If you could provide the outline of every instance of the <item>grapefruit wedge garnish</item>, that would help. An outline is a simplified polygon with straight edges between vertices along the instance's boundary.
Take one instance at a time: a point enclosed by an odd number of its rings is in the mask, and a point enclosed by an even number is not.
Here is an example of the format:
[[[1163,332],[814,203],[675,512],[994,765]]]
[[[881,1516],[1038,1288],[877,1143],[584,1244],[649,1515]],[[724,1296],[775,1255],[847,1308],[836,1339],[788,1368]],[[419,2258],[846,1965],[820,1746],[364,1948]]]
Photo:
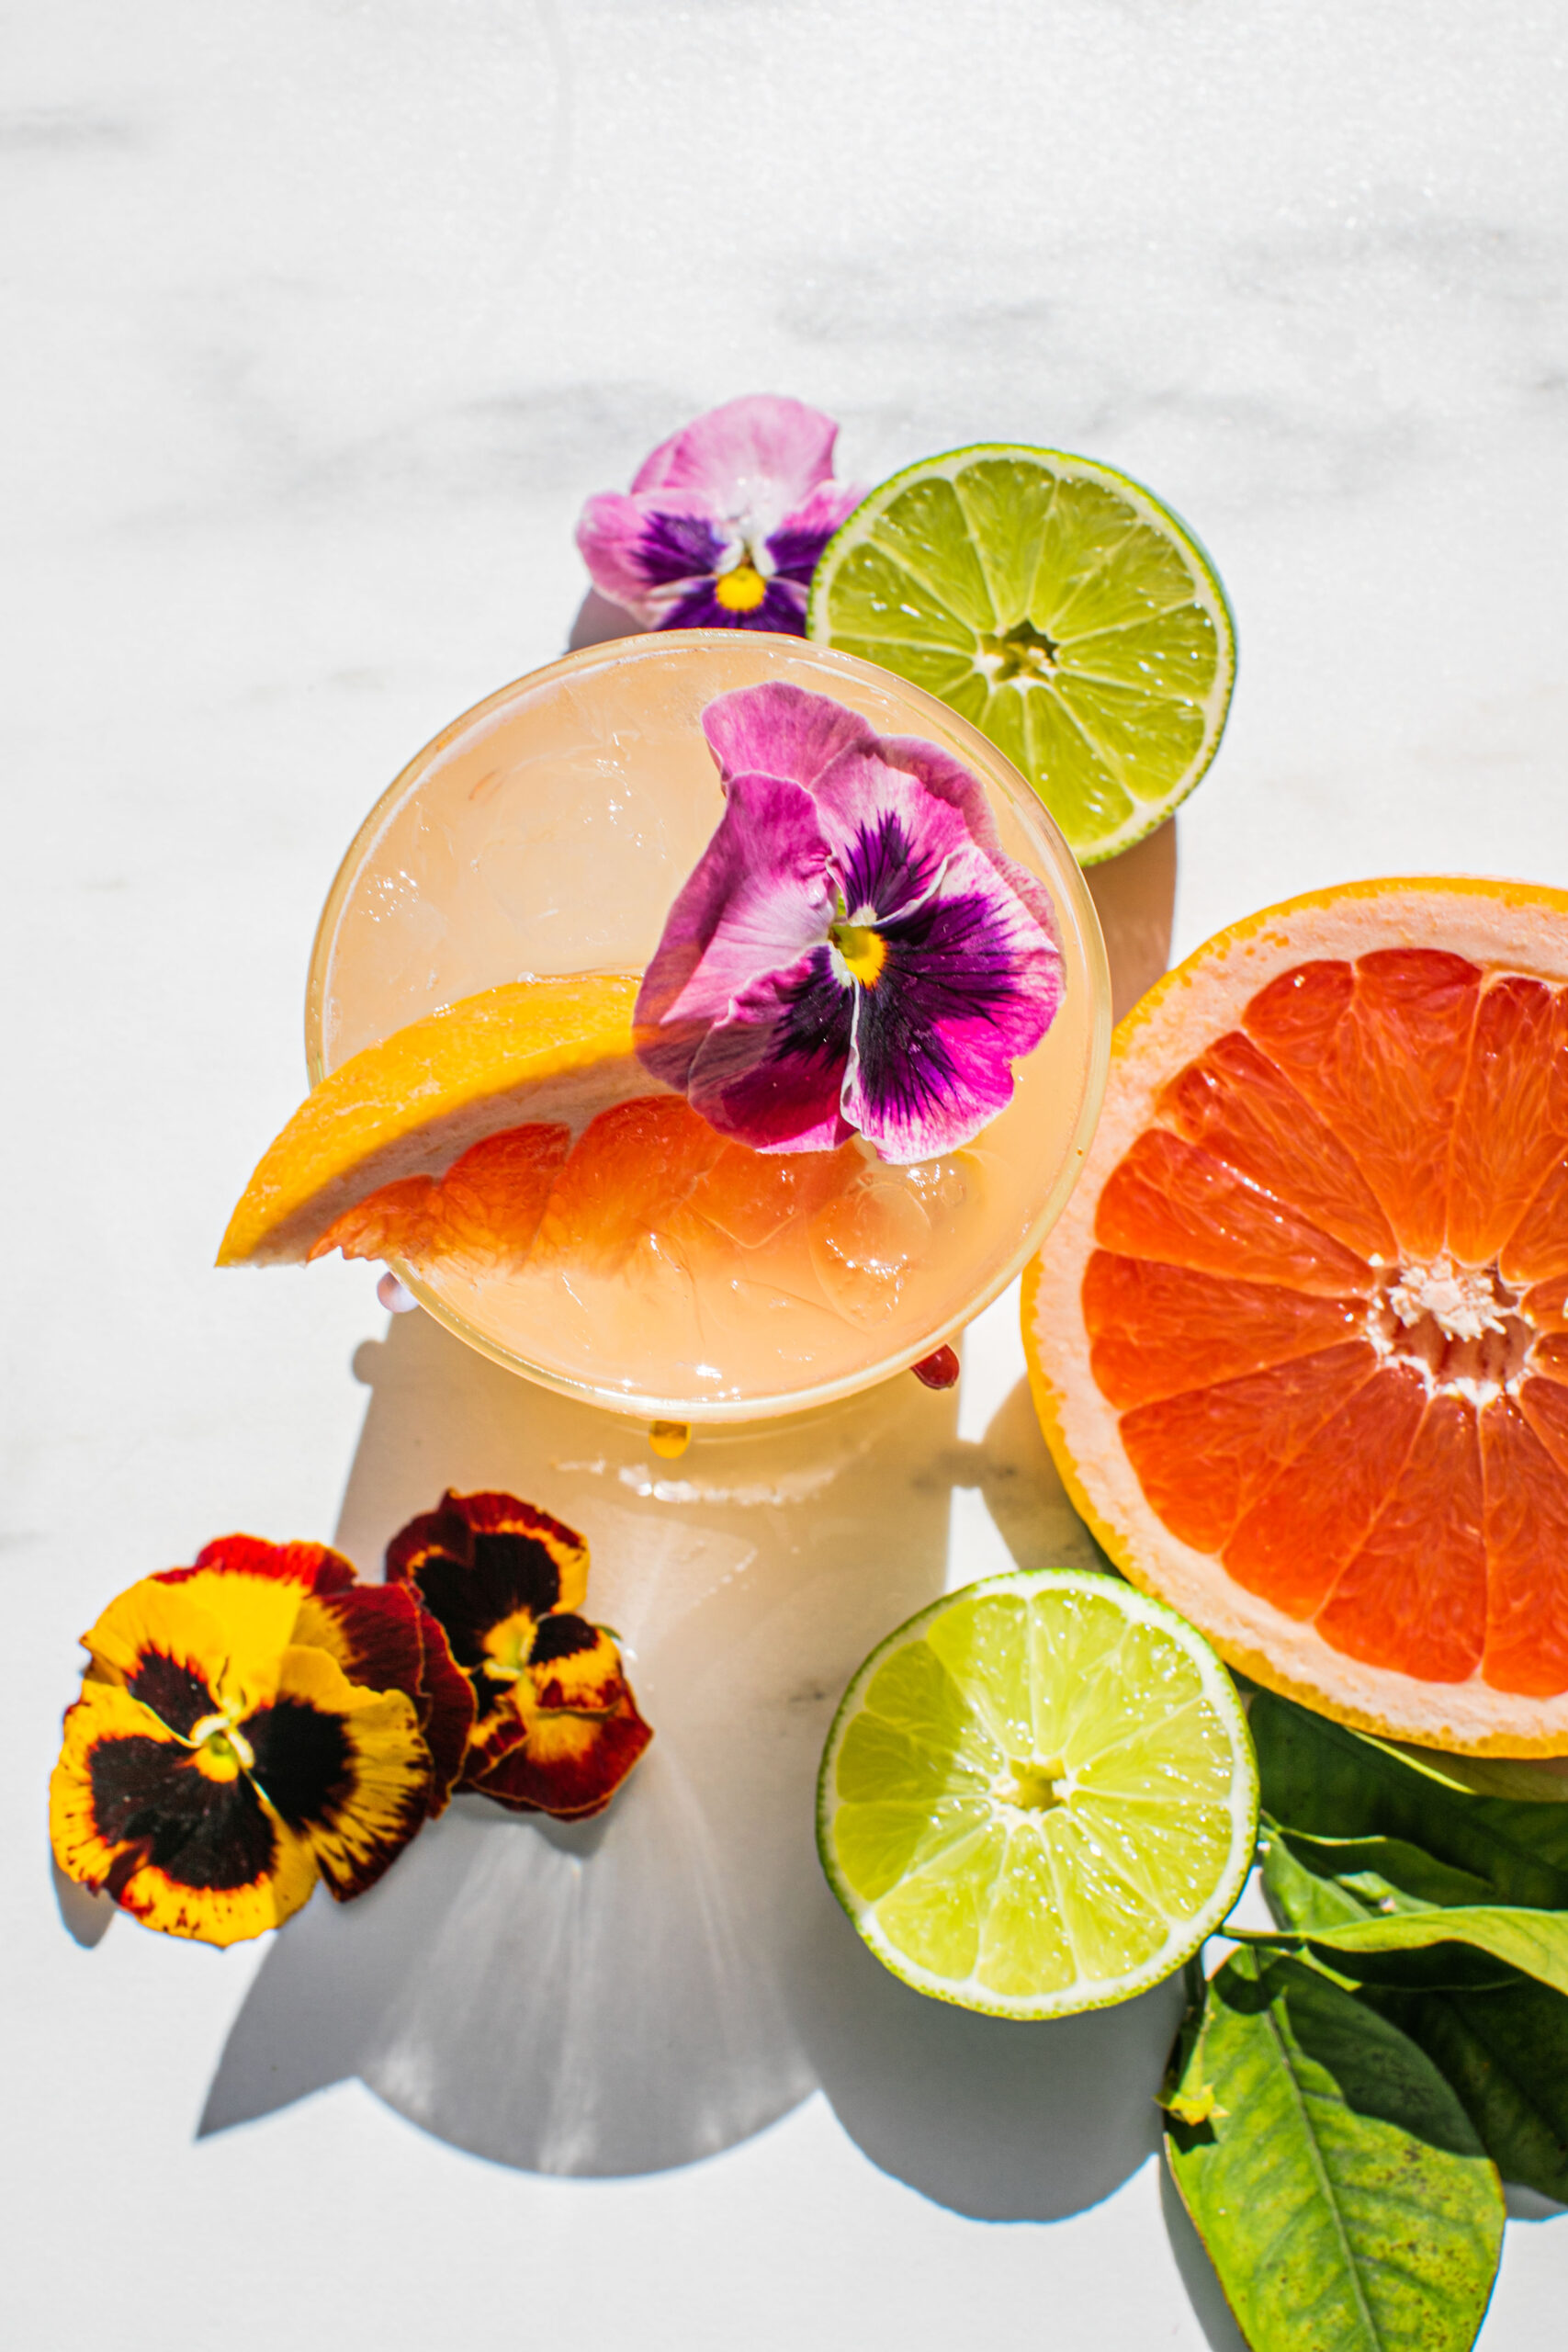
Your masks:
[[[852,1191],[865,1166],[855,1143],[829,1153],[764,1155],[723,1136],[636,1061],[631,1023],[638,976],[598,975],[505,984],[416,1022],[344,1062],[310,1094],[263,1158],[232,1216],[219,1255],[220,1265],[297,1262],[330,1254],[384,1260],[422,1273],[458,1262],[469,1275],[572,1270],[637,1280],[651,1250],[694,1272],[763,1248],[782,1265],[788,1234],[804,1253],[813,1216]]]
[[[1443,880],[1369,882],[1292,900],[1222,932],[1153,991],[1118,1030],[1102,1118],[1077,1192],[1024,1289],[1024,1332],[1041,1422],[1070,1491],[1119,1566],[1199,1624],[1249,1675],[1363,1729],[1456,1750],[1503,1755],[1568,1753],[1568,894],[1518,884]]]
[[[449,1251],[525,1256],[555,1178],[577,1138],[599,1114],[628,1099],[660,1091],[634,1055],[632,1018],[639,975],[592,974],[508,983],[467,999],[406,1026],[341,1064],[309,1095],[260,1161],[230,1222],[219,1255],[219,1264],[296,1262],[341,1246],[346,1254],[421,1261]]]

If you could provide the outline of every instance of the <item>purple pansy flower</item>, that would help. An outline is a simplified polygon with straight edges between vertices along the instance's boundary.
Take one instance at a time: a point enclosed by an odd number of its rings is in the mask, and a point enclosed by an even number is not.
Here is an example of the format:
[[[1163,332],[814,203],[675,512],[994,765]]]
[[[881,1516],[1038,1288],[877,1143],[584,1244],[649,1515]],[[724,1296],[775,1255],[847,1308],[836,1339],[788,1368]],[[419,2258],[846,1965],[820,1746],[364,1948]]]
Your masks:
[[[656,449],[639,470],[629,494],[607,493],[588,500],[578,526],[577,541],[597,589],[650,628],[748,628],[804,636],[807,596],[813,571],[828,540],[862,497],[862,491],[831,479],[837,426],[832,419],[794,400],[761,395],[732,401],[700,418]]]
[[[763,1152],[833,1149],[858,1130],[887,1162],[912,1163],[964,1145],[1011,1100],[1013,1060],[1039,1044],[1061,1003],[1064,967],[1046,895],[1032,875],[1004,854],[979,783],[932,743],[878,736],[853,710],[786,684],[766,684],[716,698],[702,720],[726,789],[725,815],[671,910],[636,1003],[637,1053],[648,1070],[681,1091],[713,1126]]]

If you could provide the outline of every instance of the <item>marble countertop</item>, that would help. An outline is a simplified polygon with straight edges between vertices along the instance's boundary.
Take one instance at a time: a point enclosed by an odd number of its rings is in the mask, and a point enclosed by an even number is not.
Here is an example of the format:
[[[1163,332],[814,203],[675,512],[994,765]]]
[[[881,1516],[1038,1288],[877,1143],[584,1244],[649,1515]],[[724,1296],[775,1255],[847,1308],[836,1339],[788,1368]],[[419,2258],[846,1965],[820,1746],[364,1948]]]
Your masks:
[[[1091,453],[1145,479],[1201,531],[1238,613],[1240,684],[1219,762],[1158,846],[1100,881],[1129,989],[1179,953],[1270,899],[1361,874],[1472,870],[1568,882],[1563,537],[1568,471],[1568,165],[1562,14],[1519,0],[1290,6],[1269,0],[276,0],[268,8],[59,0],[12,22],[0,149],[7,216],[6,419],[10,1192],[3,1535],[11,1682],[5,1717],[11,2249],[0,2292],[17,2346],[151,2352],[195,2325],[231,2352],[479,2339],[497,2330],[677,2346],[948,2345],[974,2329],[1108,2352],[1237,2345],[1189,2229],[1162,2186],[1150,2092],[1175,1996],[1043,2029],[998,2024],[919,2000],[862,1952],[816,1871],[808,1792],[833,1699],[872,1640],[942,1585],[1083,1544],[1030,1418],[1011,1301],[974,1329],[956,1396],[882,1391],[822,1431],[706,1442],[671,1474],[630,1434],[511,1382],[416,1315],[388,1324],[364,1265],[254,1281],[209,1271],[227,1205],[301,1088],[300,995],[316,910],[353,828],[397,768],[448,718],[585,628],[573,516],[682,421],[738,391],[788,390],[840,416],[844,469],[863,481],[970,438],[1020,438]],[[559,1833],[459,1808],[359,1907],[316,1905],[270,1950],[182,1948],[119,1920],[95,1944],[64,1934],[40,1849],[42,1790],[84,1627],[110,1591],[229,1528],[338,1540],[364,1560],[442,1484],[542,1485],[586,1529],[661,1740],[604,1826]],[[1518,2197],[1483,2352],[1549,2343],[1568,2280],[1568,2222]]]

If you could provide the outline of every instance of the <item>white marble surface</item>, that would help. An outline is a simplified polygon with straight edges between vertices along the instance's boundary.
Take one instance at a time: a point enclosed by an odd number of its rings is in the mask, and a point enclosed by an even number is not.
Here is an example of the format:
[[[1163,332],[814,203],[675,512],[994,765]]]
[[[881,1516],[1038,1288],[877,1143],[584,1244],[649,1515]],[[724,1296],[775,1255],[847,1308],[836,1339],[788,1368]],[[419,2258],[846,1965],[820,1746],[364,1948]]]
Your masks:
[[[1216,554],[1240,617],[1241,683],[1221,760],[1181,819],[1177,945],[1292,889],[1373,871],[1500,870],[1568,883],[1563,661],[1568,312],[1562,12],[1522,0],[1330,0],[1310,11],[1269,0],[61,0],[10,11],[0,142],[6,231],[8,1251],[5,1453],[6,1867],[8,2341],[144,2352],[196,2331],[231,2352],[593,2334],[660,2346],[946,2346],[976,2330],[1109,2352],[1235,2345],[1159,2182],[1145,2084],[1168,2008],[1066,2029],[994,2026],[916,2001],[863,1959],[814,1876],[805,1804],[832,1690],[906,1598],[1072,1539],[1021,1405],[1005,1308],[971,1342],[963,1396],[902,1404],[821,1498],[683,1503],[423,1329],[386,1326],[364,1267],[249,1281],[208,1271],[229,1201],[300,1085],[299,997],[316,907],[355,821],[403,759],[457,709],[561,647],[582,592],[570,521],[679,422],[739,390],[788,390],[840,415],[847,469],[864,479],[973,436],[1043,440],[1125,465],[1186,513]],[[375,1545],[404,1503],[469,1468],[548,1466],[592,1519],[606,1580],[642,1618],[640,1668],[664,1736],[597,1849],[458,1819],[356,1913],[310,1915],[270,1954],[177,1948],[120,1922],[91,1951],[63,1936],[40,1858],[41,1792],[82,1626],[116,1587],[231,1525]],[[1559,2335],[1568,2221],[1515,2220],[1483,2352],[1534,2352]],[[443,1960],[443,1916],[477,1930]]]

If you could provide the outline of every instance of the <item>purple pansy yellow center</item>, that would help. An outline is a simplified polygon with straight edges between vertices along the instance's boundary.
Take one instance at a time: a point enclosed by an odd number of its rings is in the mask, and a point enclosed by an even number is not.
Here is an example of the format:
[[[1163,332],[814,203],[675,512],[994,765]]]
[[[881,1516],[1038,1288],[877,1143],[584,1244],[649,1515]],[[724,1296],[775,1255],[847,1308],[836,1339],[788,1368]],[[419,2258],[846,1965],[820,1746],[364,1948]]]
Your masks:
[[[874,989],[886,962],[886,943],[874,923],[837,922],[829,927],[829,941],[848,978],[866,989]]]
[[[713,1126],[761,1151],[832,1149],[858,1131],[890,1162],[913,1162],[962,1147],[1011,1100],[1014,1061],[1041,1042],[1062,1000],[1063,967],[1047,899],[1032,874],[1004,854],[979,783],[934,744],[876,736],[852,709],[789,685],[770,684],[718,698],[703,716],[727,794],[724,819],[672,909],[637,1001],[637,1052],[649,1071],[682,1092]]]
[[[639,470],[629,493],[606,493],[588,500],[578,527],[579,545],[597,588],[650,628],[742,628],[803,635],[809,582],[829,539],[859,500],[859,490],[832,479],[836,426],[831,419],[797,401],[764,395],[733,401],[700,418],[655,451]]]
[[[714,599],[723,610],[739,615],[752,613],[765,603],[768,592],[766,580],[755,562],[744,556],[741,560],[715,578],[713,588]]]

